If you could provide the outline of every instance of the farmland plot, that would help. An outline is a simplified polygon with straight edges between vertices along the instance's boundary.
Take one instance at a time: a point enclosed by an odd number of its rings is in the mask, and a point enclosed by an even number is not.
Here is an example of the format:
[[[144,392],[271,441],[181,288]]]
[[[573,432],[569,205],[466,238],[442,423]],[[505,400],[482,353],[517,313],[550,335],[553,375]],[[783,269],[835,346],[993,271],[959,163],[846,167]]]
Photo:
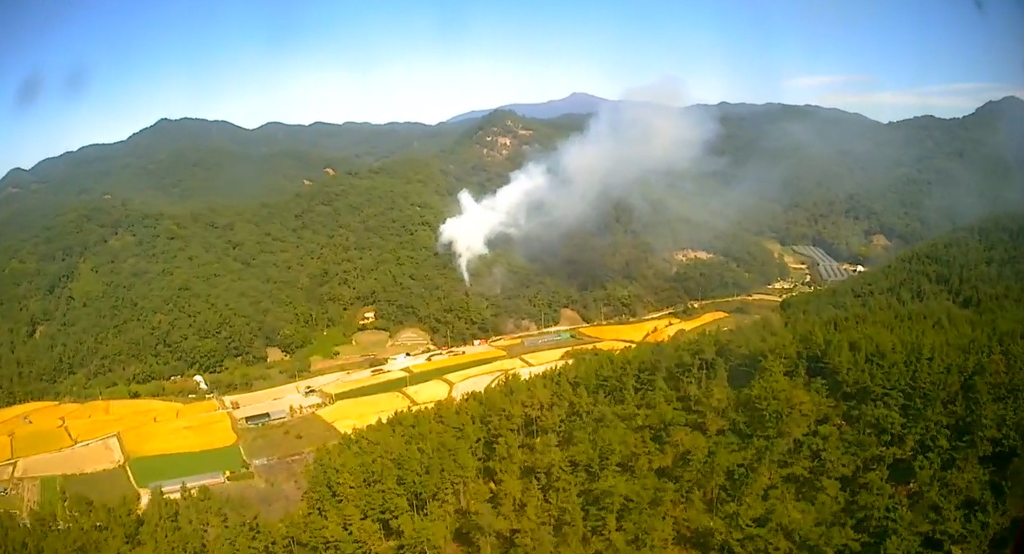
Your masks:
[[[101,440],[57,452],[36,455],[19,460],[16,467],[15,476],[19,478],[89,473],[111,469],[120,466],[125,460],[116,436]]]

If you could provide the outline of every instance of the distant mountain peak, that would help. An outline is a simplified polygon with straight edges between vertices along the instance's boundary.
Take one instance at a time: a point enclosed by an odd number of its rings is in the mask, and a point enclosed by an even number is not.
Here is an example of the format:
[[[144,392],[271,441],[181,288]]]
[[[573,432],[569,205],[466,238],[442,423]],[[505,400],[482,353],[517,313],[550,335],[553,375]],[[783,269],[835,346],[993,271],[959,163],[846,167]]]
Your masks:
[[[504,110],[514,112],[524,117],[540,119],[548,119],[570,114],[589,114],[596,113],[602,105],[613,101],[582,92],[574,92],[565,97],[540,103],[509,104],[490,109],[471,111],[454,117],[448,120],[447,123],[479,118],[487,115],[495,111]]]

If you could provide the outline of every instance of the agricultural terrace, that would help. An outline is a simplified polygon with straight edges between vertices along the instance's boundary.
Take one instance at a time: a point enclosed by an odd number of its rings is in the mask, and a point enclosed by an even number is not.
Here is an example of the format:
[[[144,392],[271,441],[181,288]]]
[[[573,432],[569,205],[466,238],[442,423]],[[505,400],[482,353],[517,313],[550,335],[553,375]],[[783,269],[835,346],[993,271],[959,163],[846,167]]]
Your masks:
[[[655,331],[645,338],[645,342],[663,342],[669,340],[678,332],[687,332],[710,323],[730,316],[729,314],[721,311],[716,311],[707,313],[695,318],[683,321]]]
[[[39,477],[57,475],[81,474],[98,472],[115,468],[123,464],[124,457],[116,435],[77,446],[57,452],[42,454],[21,459],[16,462],[14,476],[18,478]]]
[[[0,409],[0,458],[0,462],[10,459],[24,459],[65,450],[78,445],[116,434],[141,437],[154,436],[169,428],[188,428],[209,420],[220,407],[213,400],[189,404],[148,399],[94,401],[82,404],[32,403]],[[171,444],[191,450],[197,446],[182,446],[186,441],[180,438]],[[104,447],[98,446],[82,452],[92,453],[101,451]],[[228,421],[227,430],[234,436]],[[196,442],[208,442],[210,439],[201,439]],[[68,460],[67,456],[53,459]],[[223,430],[219,436],[223,441]]]
[[[594,343],[533,353],[515,358],[501,358],[506,353],[491,347],[465,347],[470,353],[415,363],[402,370],[393,370],[370,380],[361,380],[362,387],[354,387],[354,382],[345,387],[324,389],[340,396],[336,402],[317,411],[316,415],[344,434],[383,420],[404,409],[423,409],[448,398],[457,399],[473,392],[482,391],[500,381],[503,376],[513,374],[526,378],[557,367],[564,363],[561,359],[570,352],[594,349],[613,351],[634,346],[630,343],[621,341],[604,341]]]

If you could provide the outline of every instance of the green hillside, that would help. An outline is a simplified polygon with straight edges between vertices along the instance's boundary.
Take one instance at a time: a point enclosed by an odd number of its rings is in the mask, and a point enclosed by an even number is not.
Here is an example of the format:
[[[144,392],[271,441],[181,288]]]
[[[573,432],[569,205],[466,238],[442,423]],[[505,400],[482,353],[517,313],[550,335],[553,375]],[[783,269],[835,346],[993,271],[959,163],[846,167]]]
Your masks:
[[[503,386],[425,411],[401,414],[317,451],[301,508],[279,524],[235,518],[229,502],[205,492],[178,503],[155,498],[142,516],[130,508],[85,507],[59,525],[52,515],[38,513],[27,527],[0,513],[0,535],[14,552],[114,551],[275,552],[1006,552],[1024,513],[1024,318],[1024,218],[1016,213],[960,229],[909,250],[867,276],[783,302],[782,322],[765,320],[722,333],[638,347],[624,354],[593,354],[564,369]]]
[[[493,255],[474,267],[474,286],[466,290],[446,253],[437,250],[437,226],[453,213],[457,190],[490,191],[505,183],[510,172],[586,125],[584,115],[532,121],[501,110],[477,120],[448,124],[265,126],[250,132],[227,123],[195,120],[162,121],[121,143],[89,147],[9,174],[0,182],[0,377],[0,405],[41,397],[91,397],[110,387],[146,384],[190,371],[216,373],[229,364],[254,364],[271,345],[292,354],[330,327],[354,332],[355,311],[369,304],[377,307],[382,329],[421,326],[436,337],[461,341],[507,331],[511,322],[551,320],[566,306],[589,318],[643,313],[698,297],[728,296],[762,287],[787,272],[761,240],[817,244],[841,260],[879,262],[899,250],[990,211],[1015,209],[1024,198],[1022,138],[1013,123],[1024,119],[1024,101],[1009,97],[958,120],[924,118],[884,125],[846,112],[812,107],[723,105],[688,108],[715,111],[722,127],[707,158],[671,183],[640,187],[627,198],[600,207],[578,228],[554,237],[539,228],[527,242],[499,244]],[[670,254],[681,248],[707,249],[719,256],[706,262],[678,264]]]

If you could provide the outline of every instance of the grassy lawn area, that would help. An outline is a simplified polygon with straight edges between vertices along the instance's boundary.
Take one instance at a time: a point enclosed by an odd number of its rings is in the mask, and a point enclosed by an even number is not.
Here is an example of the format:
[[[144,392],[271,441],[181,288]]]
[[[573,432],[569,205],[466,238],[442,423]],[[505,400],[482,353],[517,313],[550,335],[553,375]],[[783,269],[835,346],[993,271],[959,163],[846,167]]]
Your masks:
[[[126,498],[137,499],[138,495],[129,478],[126,470],[122,467],[117,467],[109,470],[87,474],[64,476],[61,481],[61,486],[69,497],[77,495],[84,496],[99,504],[112,505],[120,504]]]
[[[242,427],[238,429],[241,445],[248,459],[253,460],[265,458],[285,458],[339,440],[342,435],[333,426],[314,414],[256,427]]]
[[[246,463],[237,444],[227,447],[197,452],[179,453],[130,459],[128,464],[137,484],[141,487],[147,487],[156,482],[187,477],[201,474],[226,471],[240,471]]]
[[[60,484],[58,475],[39,478],[38,482],[39,490],[39,501],[36,509],[49,513],[54,513],[60,516],[62,511],[60,492]]]
[[[0,512],[5,511],[13,511],[20,512],[23,508],[24,499],[20,494],[9,493],[8,495],[0,496]],[[11,483],[7,482],[0,482],[1,484],[10,486]]]

